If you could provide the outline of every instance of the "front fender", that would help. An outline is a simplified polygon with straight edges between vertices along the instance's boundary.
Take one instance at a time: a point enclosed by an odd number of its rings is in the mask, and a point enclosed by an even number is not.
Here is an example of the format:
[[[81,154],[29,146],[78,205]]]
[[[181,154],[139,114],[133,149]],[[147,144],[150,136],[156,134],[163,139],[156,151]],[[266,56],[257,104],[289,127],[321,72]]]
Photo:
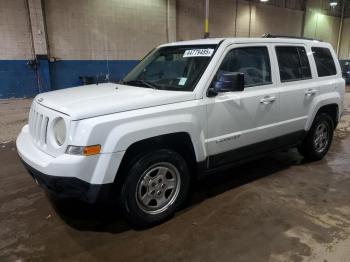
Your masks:
[[[183,132],[188,133],[191,139],[195,153],[197,161],[201,161],[205,159],[206,155],[206,151],[204,145],[204,139],[205,135],[201,127],[200,121],[191,115],[179,114],[180,115],[163,116],[141,119],[123,123],[117,126],[110,131],[106,139],[103,147],[105,152],[113,152],[124,151],[128,149],[128,147],[135,143],[145,139],[159,136],[174,133]]]
[[[205,159],[207,155],[205,146],[206,126],[207,122],[205,104],[200,100],[193,100],[184,102],[129,111],[106,115],[77,121],[73,124],[69,135],[74,145],[90,145],[99,144],[102,146],[101,153],[112,153],[126,151],[133,143],[158,136],[181,132],[189,134],[193,146],[197,161],[201,161]]]

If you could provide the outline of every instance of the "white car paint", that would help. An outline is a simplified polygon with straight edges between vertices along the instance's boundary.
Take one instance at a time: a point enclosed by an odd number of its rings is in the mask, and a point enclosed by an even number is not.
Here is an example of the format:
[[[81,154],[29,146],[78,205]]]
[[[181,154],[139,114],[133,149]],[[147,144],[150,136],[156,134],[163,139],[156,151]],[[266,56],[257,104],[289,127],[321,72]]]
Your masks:
[[[230,38],[228,39],[205,39],[173,43],[160,46],[211,44],[220,44],[193,92],[165,91],[115,84],[104,84],[85,86],[40,94],[34,99],[31,111],[35,110],[36,114],[49,117],[46,144],[42,137],[36,140],[26,124],[16,140],[18,153],[25,162],[37,170],[50,176],[75,177],[92,184],[105,184],[113,182],[126,150],[134,143],[150,137],[179,132],[189,133],[193,145],[197,162],[205,161],[208,157],[289,133],[293,131],[309,129],[317,111],[321,106],[329,104],[338,104],[341,116],[345,86],[338,61],[336,64],[338,75],[318,78],[310,47],[313,46],[330,48],[335,61],[337,61],[333,50],[329,44],[315,41],[281,38]],[[220,93],[214,97],[207,97],[207,91],[218,68],[225,55],[230,49],[250,45],[268,46],[272,73],[272,85],[258,86],[239,92]],[[312,79],[281,84],[274,48],[275,44],[291,45],[296,44],[305,46],[309,55],[312,74]],[[100,154],[90,157],[67,155],[65,151],[68,145],[86,146],[100,144],[102,149]],[[62,117],[66,122],[67,139],[61,147],[52,140],[52,123],[56,117]],[[270,103],[262,103],[266,95],[273,99]],[[34,121],[32,115],[29,121]],[[306,94],[311,90],[313,94]]]
[[[194,99],[194,94],[190,92],[169,91],[165,91],[148,88],[143,88],[110,83],[95,84],[60,90],[40,94],[36,100],[40,99],[42,101],[38,103],[46,107],[51,108],[70,116],[72,120],[76,120],[99,116],[107,114],[111,114],[143,108],[186,101]]]

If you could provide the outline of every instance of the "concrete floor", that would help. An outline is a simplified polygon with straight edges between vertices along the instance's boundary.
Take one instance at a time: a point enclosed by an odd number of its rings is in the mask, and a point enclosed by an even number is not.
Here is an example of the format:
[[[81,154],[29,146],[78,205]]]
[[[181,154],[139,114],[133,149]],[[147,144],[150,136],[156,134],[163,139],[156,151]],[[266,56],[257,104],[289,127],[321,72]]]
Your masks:
[[[1,170],[0,177],[0,261],[55,261],[59,260],[84,261],[110,260],[117,261],[322,261],[350,261],[350,173],[349,169],[350,149],[350,111],[347,111],[337,129],[332,147],[324,160],[306,164],[295,150],[277,153],[249,164],[216,175],[198,184],[192,190],[188,206],[169,221],[159,226],[147,230],[139,231],[132,229],[119,217],[117,212],[109,210],[108,206],[90,206],[74,202],[59,202],[48,197],[33,181],[19,162],[13,142],[2,143],[0,147]],[[14,113],[19,118],[24,115]],[[6,141],[3,136],[0,141]],[[11,127],[16,129],[17,125]]]
[[[14,100],[0,100],[0,143],[4,144],[5,143],[15,140],[22,127],[26,124],[28,115],[32,101],[32,99],[16,99]]]

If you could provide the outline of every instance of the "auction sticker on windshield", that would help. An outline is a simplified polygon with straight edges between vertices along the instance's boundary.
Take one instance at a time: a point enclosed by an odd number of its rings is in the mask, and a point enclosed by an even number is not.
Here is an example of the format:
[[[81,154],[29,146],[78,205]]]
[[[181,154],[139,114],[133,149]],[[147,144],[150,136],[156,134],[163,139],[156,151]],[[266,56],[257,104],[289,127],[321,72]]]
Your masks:
[[[185,85],[185,84],[187,80],[187,78],[183,77],[181,77],[178,83],[178,85],[182,86]]]
[[[186,50],[183,55],[183,57],[209,57],[213,55],[214,49],[209,49],[209,48],[207,49],[196,49]]]

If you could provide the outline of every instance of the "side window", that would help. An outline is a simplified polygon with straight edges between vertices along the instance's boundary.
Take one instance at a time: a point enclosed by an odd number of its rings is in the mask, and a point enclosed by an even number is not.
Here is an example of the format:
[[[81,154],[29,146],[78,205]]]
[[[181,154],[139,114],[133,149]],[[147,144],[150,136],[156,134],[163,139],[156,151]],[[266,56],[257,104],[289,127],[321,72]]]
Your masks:
[[[245,87],[260,85],[271,84],[271,73],[269,56],[268,52],[267,47],[245,47],[241,48],[237,48],[233,49],[227,54],[218,71],[216,75],[217,79],[221,74],[231,72],[237,72],[244,73]]]
[[[311,78],[311,71],[310,66],[306,52],[305,47],[293,46],[277,46],[276,51],[278,62],[281,82],[296,81],[298,80],[309,79]]]
[[[337,73],[333,58],[329,49],[327,48],[312,47],[312,50],[314,57],[317,69],[318,75],[320,77],[335,75],[337,74]]]

